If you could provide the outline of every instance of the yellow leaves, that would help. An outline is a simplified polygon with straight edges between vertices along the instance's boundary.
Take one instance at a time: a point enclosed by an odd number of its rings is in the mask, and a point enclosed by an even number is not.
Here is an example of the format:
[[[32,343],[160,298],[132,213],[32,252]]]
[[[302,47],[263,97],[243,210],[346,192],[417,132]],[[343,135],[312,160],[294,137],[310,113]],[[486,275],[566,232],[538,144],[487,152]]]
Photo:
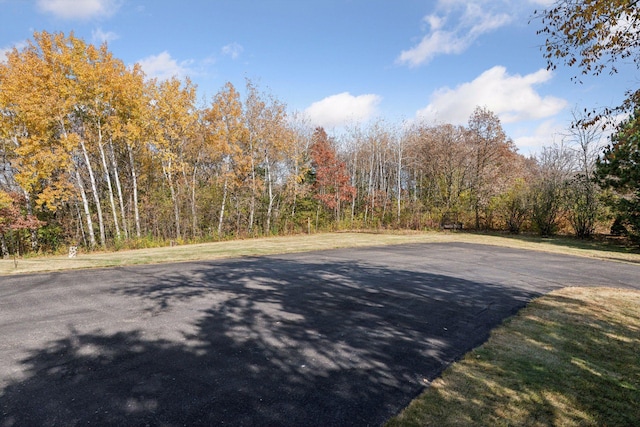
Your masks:
[[[288,126],[285,105],[269,94],[265,94],[259,93],[256,87],[249,80],[247,83],[247,99],[245,103],[245,121],[250,133],[249,137],[256,153],[267,153],[271,161],[281,159],[292,152],[293,148],[293,134]]]
[[[78,150],[80,135],[90,147],[98,138],[107,137],[111,140],[140,140],[151,126],[148,122],[149,113],[142,72],[138,66],[129,70],[122,61],[115,59],[105,46],[97,47],[86,43],[72,34],[66,36],[62,33],[51,34],[43,31],[34,33],[33,38],[22,50],[13,49],[7,56],[7,60],[0,64],[0,108],[10,113],[2,116],[3,137],[15,142],[15,157],[12,161],[16,182],[25,190],[40,198],[40,206],[55,206],[61,198],[68,197],[71,186],[63,182],[70,167],[73,153]]]
[[[52,212],[54,212],[63,205],[64,201],[69,199],[73,193],[73,189],[68,181],[59,181],[54,184],[44,188],[38,195],[35,201],[36,206],[41,209],[46,209]]]
[[[243,116],[242,105],[239,94],[231,83],[228,82],[221,91],[216,94],[211,105],[204,113],[204,119],[206,139],[210,154],[215,156],[216,151],[220,157],[229,155],[235,157],[240,153],[239,143],[248,139],[248,130],[243,121]]]
[[[195,88],[188,79],[185,81],[184,86],[180,80],[174,77],[169,80],[166,80],[159,83],[153,81],[150,85],[153,115],[155,119],[155,127],[158,133],[156,140],[160,148],[172,150],[178,147],[171,147],[177,144],[194,131],[196,118],[195,111]]]
[[[70,134],[66,134],[61,136],[60,141],[61,142],[60,146],[63,153],[67,154],[72,152],[80,143],[80,136],[76,133],[72,133]]]
[[[0,210],[7,208],[12,204],[12,199],[10,195],[7,192],[0,190]]]
[[[208,109],[202,110],[196,107],[196,88],[188,79],[146,80],[140,66],[127,67],[110,53],[105,45],[96,47],[70,34],[40,32],[21,50],[14,49],[0,66],[0,110],[8,112],[0,117],[0,137],[10,147],[8,158],[14,171],[13,178],[38,209],[54,210],[73,197],[93,196],[93,204],[84,206],[89,229],[92,210],[101,217],[100,199],[111,198],[112,212],[116,211],[114,194],[120,199],[122,216],[126,218],[126,194],[116,194],[110,184],[122,179],[126,185],[117,188],[118,193],[134,192],[134,203],[137,208],[138,179],[146,185],[145,191],[165,177],[169,182],[176,207],[186,185],[191,187],[194,207],[197,187],[203,182],[214,182],[223,176],[225,189],[235,187],[246,193],[251,192],[253,210],[264,182],[269,182],[269,195],[272,204],[279,186],[287,180],[286,159],[295,144],[288,123],[284,106],[272,97],[259,92],[248,82],[249,95],[244,105],[237,90],[229,83],[218,93]],[[94,174],[95,164],[102,164],[101,175]]]

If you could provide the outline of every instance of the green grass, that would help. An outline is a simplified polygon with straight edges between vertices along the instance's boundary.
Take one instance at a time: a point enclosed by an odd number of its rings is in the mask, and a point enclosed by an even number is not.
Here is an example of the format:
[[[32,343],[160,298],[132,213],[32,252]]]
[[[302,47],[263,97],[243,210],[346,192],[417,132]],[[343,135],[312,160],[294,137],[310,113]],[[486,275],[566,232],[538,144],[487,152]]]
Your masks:
[[[0,275],[31,273],[88,268],[98,268],[131,265],[218,259],[223,258],[287,253],[350,247],[360,247],[412,243],[460,242],[486,244],[613,260],[640,263],[640,254],[625,250],[613,251],[611,245],[596,241],[588,244],[571,239],[544,239],[528,237],[514,237],[499,235],[447,232],[346,232],[249,239],[159,248],[152,248],[106,252],[80,252],[76,258],[71,259],[64,255],[54,256],[45,256],[0,260]]]
[[[625,426],[640,425],[640,291],[600,288],[565,288],[538,299],[494,331],[488,341],[451,366],[399,415],[388,422],[388,426],[464,426],[479,425],[502,426]]]

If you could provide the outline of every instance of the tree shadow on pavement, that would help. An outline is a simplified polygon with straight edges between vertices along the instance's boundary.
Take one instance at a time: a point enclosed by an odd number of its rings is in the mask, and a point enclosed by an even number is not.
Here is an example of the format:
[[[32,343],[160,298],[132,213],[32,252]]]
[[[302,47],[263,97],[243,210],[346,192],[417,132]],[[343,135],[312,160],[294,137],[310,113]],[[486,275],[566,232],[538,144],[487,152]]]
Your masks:
[[[68,336],[33,350],[21,361],[24,377],[12,381],[0,391],[0,426],[104,424],[135,425],[379,425],[400,410],[449,364],[487,339],[490,330],[537,295],[531,291],[459,279],[410,269],[388,268],[352,262],[329,262],[325,264],[275,258],[175,265],[170,273],[152,275],[153,267],[122,269],[121,284],[112,290],[116,298],[134,298],[156,317],[191,328],[178,340],[159,338],[142,327],[132,331],[114,332],[69,330]]]

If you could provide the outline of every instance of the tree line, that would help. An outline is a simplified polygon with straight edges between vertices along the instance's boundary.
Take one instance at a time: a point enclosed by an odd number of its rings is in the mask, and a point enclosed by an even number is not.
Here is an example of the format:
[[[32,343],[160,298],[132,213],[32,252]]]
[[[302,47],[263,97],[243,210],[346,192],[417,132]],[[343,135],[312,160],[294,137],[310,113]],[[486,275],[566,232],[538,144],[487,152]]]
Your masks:
[[[584,76],[616,75],[619,65],[634,65],[637,70],[640,65],[640,3],[636,0],[631,1],[625,0],[556,0],[546,8],[534,13],[534,18],[540,20],[541,26],[537,33],[545,37],[545,42],[541,49],[549,70],[556,69],[559,64],[575,70],[572,81],[581,83]],[[639,125],[640,89],[633,87],[627,89],[624,99],[620,105],[590,110],[573,122],[573,129],[585,130],[597,125],[614,130],[609,144],[595,163],[595,180],[600,189],[606,190],[606,203],[615,217],[611,230],[613,233],[626,234],[636,243],[640,243],[640,130]],[[621,116],[626,117],[620,124],[615,120]]]
[[[549,146],[534,158],[519,154],[512,140],[506,135],[496,114],[478,106],[465,126],[420,123],[390,124],[383,120],[355,126],[331,138],[324,129],[311,127],[302,116],[289,113],[284,103],[247,80],[243,96],[228,82],[209,101],[198,101],[195,85],[187,78],[147,79],[138,65],[127,67],[103,45],[96,48],[71,34],[36,32],[26,47],[9,52],[0,67],[0,252],[4,255],[37,251],[54,252],[76,244],[88,249],[150,246],[175,242],[201,241],[336,229],[392,228],[425,229],[459,224],[466,228],[505,230],[516,234],[525,230],[547,235],[564,229],[586,238],[607,214],[601,199],[606,195],[594,181],[597,134],[593,127],[576,128],[559,144]]]

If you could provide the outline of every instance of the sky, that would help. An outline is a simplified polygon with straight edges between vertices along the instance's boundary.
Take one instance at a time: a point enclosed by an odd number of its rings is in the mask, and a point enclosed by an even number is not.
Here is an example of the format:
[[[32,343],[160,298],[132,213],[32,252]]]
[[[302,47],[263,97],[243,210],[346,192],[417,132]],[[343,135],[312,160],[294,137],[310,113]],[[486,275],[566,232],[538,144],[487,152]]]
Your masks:
[[[476,106],[485,107],[498,115],[506,132],[523,154],[535,154],[545,146],[560,142],[571,124],[572,111],[620,105],[626,90],[637,84],[635,67],[622,65],[619,75],[584,79],[581,85],[570,80],[576,70],[561,67],[550,73],[540,50],[544,37],[535,34],[541,24],[533,12],[553,4],[553,0],[87,0],[0,0],[0,61],[11,47],[22,48],[36,31],[73,33],[93,44],[107,43],[110,51],[127,65],[140,63],[147,76],[160,78],[189,77],[197,86],[200,99],[205,103],[229,81],[242,92],[246,78],[287,105],[288,111],[304,114],[313,126],[324,126],[329,133],[338,133],[346,126],[380,120],[396,124],[412,122],[466,124]]]

